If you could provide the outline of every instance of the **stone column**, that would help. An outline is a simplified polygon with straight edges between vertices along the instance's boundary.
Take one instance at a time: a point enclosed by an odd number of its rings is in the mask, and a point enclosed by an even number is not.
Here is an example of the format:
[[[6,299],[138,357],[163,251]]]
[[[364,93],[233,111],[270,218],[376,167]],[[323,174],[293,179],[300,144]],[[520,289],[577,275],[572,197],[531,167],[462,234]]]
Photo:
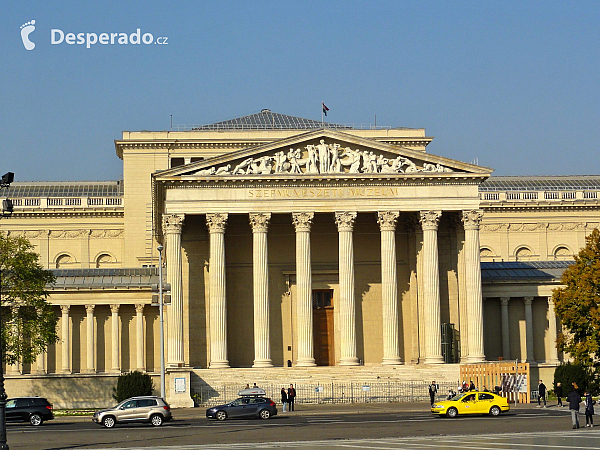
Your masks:
[[[137,370],[144,372],[145,370],[145,363],[144,340],[143,313],[144,309],[144,304],[135,304],[136,316],[136,362]]]
[[[35,363],[36,368],[34,372],[34,374],[39,375],[43,375],[47,374],[47,352],[45,351],[37,355],[36,360],[36,365]]]
[[[298,348],[296,366],[301,367],[311,367],[316,365],[313,350],[313,331],[312,298],[311,259],[310,232],[312,221],[314,217],[314,213],[310,212],[303,212],[301,213],[292,213],[292,219],[295,227],[296,235],[296,291],[297,296],[296,303],[296,319]]]
[[[552,297],[547,297],[548,305],[548,315],[549,327],[548,331],[552,344],[548,362],[554,364],[558,364],[558,351],[556,346],[557,332],[557,327],[555,311],[554,306],[554,302]]]
[[[268,292],[269,277],[268,279],[268,256],[267,233],[269,222],[271,217],[271,213],[251,213],[249,217],[253,233],[253,276],[254,310],[254,342],[255,356],[253,367],[272,367],[272,363],[270,355],[269,299]]]
[[[466,303],[469,321],[468,328],[468,339],[469,351],[468,362],[475,363],[485,361],[483,329],[483,307],[481,273],[480,250],[479,228],[483,214],[482,210],[473,210],[469,211],[463,211],[462,219],[464,224],[465,234],[465,276],[467,301]]]
[[[395,233],[397,220],[399,216],[399,211],[386,211],[378,213],[378,222],[380,226],[381,234],[381,255],[382,277],[382,311],[383,333],[383,365],[397,365],[402,363],[400,358],[399,345],[399,325],[397,284],[396,239]]]
[[[502,340],[502,355],[504,360],[510,360],[510,346],[509,315],[509,311],[508,307],[510,299],[510,297],[503,297],[500,299],[501,305],[501,318]]]
[[[62,364],[61,373],[72,373],[71,362],[71,349],[70,326],[70,320],[69,316],[70,306],[68,305],[61,305],[61,318],[62,340]]]
[[[533,318],[532,307],[533,297],[524,297],[525,312],[526,328],[526,356],[525,360],[528,362],[535,362],[534,355],[533,328]]]
[[[439,264],[437,230],[442,211],[427,211],[420,214],[421,225],[423,230],[423,283],[424,297],[423,295],[424,326],[425,354],[424,363],[429,364],[444,363],[441,351],[441,336],[439,278]]]
[[[110,304],[111,316],[111,325],[112,331],[111,335],[112,351],[112,363],[111,372],[119,373],[121,372],[120,359],[120,346],[119,323],[119,304]]]
[[[17,322],[19,313],[19,307],[14,305],[11,309],[12,320],[8,323],[11,323],[8,325],[10,330],[9,333],[16,335],[18,332]],[[20,361],[16,361],[14,364],[7,365],[6,375],[16,376],[22,374],[22,367]],[[67,322],[68,325],[68,319]]]
[[[357,213],[355,212],[335,212],[335,218],[339,235],[339,275],[340,297],[340,312],[339,310],[341,344],[340,349],[341,356],[339,366],[354,366],[359,364],[357,356],[354,281],[353,235],[353,228]]]
[[[94,313],[95,305],[88,304],[85,305],[86,313],[86,344],[87,362],[87,366],[85,370],[86,373],[96,373],[95,350],[94,321]]]
[[[171,286],[171,303],[168,307],[167,338],[167,366],[174,367],[180,367],[184,365],[183,325],[183,290],[182,271],[181,248],[181,236],[184,220],[184,215],[179,214],[177,215],[167,215],[163,216],[162,228],[166,239],[166,263],[167,281]]]
[[[228,213],[205,214],[210,237],[209,276],[210,354],[209,368],[229,368],[227,352],[227,315],[225,263],[225,250],[224,237]]]

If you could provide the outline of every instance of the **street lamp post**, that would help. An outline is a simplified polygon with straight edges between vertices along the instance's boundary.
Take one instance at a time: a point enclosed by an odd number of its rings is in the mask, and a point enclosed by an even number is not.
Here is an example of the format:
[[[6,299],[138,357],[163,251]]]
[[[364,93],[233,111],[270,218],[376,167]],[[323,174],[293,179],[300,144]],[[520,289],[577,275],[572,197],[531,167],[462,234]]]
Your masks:
[[[159,253],[159,310],[160,332],[160,371],[161,393],[161,398],[166,399],[165,376],[164,342],[164,325],[163,308],[164,304],[163,299],[163,294],[162,257],[163,245],[158,245],[157,249]]]
[[[1,287],[2,285],[1,270],[0,266],[0,450],[9,450],[9,447],[7,443],[6,426],[6,418],[5,409],[7,396],[4,385],[4,375],[2,363],[3,357],[2,342],[1,338],[2,334],[2,318],[1,314],[2,310],[1,301],[2,296]],[[14,175],[11,171],[2,176],[0,183],[0,188],[8,188],[14,179]],[[5,215],[5,210],[9,215],[12,211],[12,203],[9,199],[3,200],[2,215]]]

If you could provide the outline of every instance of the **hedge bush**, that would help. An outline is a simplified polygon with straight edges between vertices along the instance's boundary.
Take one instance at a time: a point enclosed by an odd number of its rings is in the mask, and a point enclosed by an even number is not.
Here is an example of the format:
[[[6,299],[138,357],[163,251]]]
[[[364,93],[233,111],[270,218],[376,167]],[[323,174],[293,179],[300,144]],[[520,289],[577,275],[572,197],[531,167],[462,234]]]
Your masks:
[[[588,389],[590,378],[589,370],[585,367],[579,364],[568,362],[564,362],[556,368],[554,375],[554,390],[558,382],[562,383],[563,391],[563,396],[566,396],[571,389],[572,383],[576,383],[579,393],[582,394]]]
[[[137,371],[134,371],[129,373],[123,374],[118,377],[117,383],[116,387],[113,387],[113,397],[118,403],[128,398],[136,396],[152,395],[153,389],[153,382],[151,378],[148,374]]]

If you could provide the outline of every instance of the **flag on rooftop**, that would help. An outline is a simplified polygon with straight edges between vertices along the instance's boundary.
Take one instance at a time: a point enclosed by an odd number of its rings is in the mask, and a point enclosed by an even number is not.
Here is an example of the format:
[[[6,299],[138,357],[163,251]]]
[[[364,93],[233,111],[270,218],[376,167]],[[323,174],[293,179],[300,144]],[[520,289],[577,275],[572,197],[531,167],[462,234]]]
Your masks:
[[[322,111],[326,117],[327,115],[327,111],[329,111],[329,109],[324,103],[323,101],[322,103]]]

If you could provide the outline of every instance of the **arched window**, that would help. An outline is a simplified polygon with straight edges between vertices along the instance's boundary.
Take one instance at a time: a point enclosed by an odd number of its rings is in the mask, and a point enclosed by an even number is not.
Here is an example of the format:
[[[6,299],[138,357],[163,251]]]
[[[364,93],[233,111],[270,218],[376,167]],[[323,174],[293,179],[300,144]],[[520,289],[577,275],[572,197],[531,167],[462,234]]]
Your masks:
[[[557,260],[566,260],[573,259],[573,256],[570,250],[565,246],[560,246],[555,249],[554,254],[554,259]]]
[[[482,261],[491,261],[494,256],[494,252],[489,248],[483,247],[480,250],[480,257]]]
[[[59,269],[72,268],[73,266],[76,262],[74,258],[70,255],[68,254],[60,254],[56,259],[55,265],[57,269]]]
[[[532,251],[528,248],[523,246],[523,247],[518,248],[515,253],[515,257],[517,261],[528,261],[532,259],[533,255]]]
[[[96,268],[104,268],[109,267],[114,263],[114,259],[110,254],[104,253],[99,255],[96,259]]]

